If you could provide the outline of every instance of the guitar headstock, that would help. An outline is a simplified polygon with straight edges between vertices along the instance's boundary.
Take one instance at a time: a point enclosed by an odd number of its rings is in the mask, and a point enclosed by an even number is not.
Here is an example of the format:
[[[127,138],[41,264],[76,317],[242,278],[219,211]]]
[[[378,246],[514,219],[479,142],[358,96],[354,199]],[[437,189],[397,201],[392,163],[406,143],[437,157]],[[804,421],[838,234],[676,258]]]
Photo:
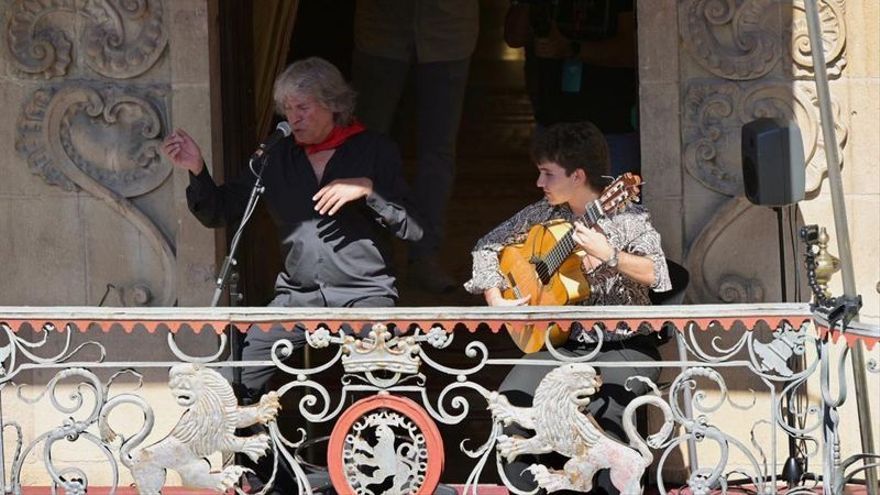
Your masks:
[[[626,205],[639,197],[640,187],[642,183],[641,178],[637,175],[627,172],[617,178],[604,190],[599,199],[601,205],[604,213],[608,213],[613,211],[622,209]]]

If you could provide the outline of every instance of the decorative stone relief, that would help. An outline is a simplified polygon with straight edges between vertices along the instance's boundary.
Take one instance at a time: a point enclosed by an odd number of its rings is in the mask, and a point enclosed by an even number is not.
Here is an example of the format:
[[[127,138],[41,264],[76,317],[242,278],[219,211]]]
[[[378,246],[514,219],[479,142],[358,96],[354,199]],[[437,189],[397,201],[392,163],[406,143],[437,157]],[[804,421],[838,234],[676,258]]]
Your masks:
[[[754,303],[781,300],[780,286],[781,276],[779,264],[779,243],[776,213],[770,208],[754,205],[742,196],[731,200],[719,209],[693,243],[687,256],[686,265],[691,275],[687,298],[694,303]],[[790,242],[786,240],[786,258],[801,263],[801,247],[798,253],[792,255]],[[802,293],[808,291],[805,275],[799,279]],[[789,296],[793,289],[790,281],[796,279],[790,272],[787,276]],[[804,225],[799,213],[793,221],[798,226]],[[793,267],[788,265],[786,269],[790,271]]]
[[[679,2],[680,35],[684,46],[701,66],[714,75],[726,79],[741,80],[754,79],[767,75],[782,59],[782,40],[779,34],[781,23],[778,0],[684,0]]]
[[[164,27],[162,0],[56,0],[49,2],[42,0],[16,0],[10,5],[6,30],[6,46],[15,67],[26,75],[48,79],[68,75],[71,62],[73,45],[67,32],[76,26],[80,32],[78,48],[87,66],[102,76],[117,79],[132,78],[142,74],[152,67],[162,54],[167,43],[167,33]],[[67,18],[73,18],[73,22],[65,23]],[[81,27],[75,23],[82,19]]]
[[[763,302],[765,293],[763,285],[760,280],[752,278],[747,278],[732,274],[726,274],[720,277],[718,288],[718,296],[724,303],[750,303]]]
[[[687,87],[684,102],[683,137],[685,167],[689,174],[711,190],[730,196],[742,195],[740,136],[742,125],[755,119],[765,117],[778,117],[795,121],[801,130],[806,164],[806,189],[808,197],[817,196],[822,181],[827,171],[822,134],[819,119],[818,101],[811,83],[759,83],[744,86],[733,82],[695,81]],[[846,144],[848,130],[840,117],[840,107],[833,101],[837,139],[841,148]]]
[[[155,299],[156,305],[169,306],[175,302],[173,278],[175,254],[172,246],[154,222],[127,199],[146,194],[158,188],[171,174],[171,167],[160,159],[159,152],[162,131],[166,126],[163,113],[167,87],[141,89],[111,85],[89,86],[82,82],[62,87],[38,89],[25,104],[17,122],[16,151],[28,163],[32,171],[49,183],[70,191],[81,190],[104,202],[138,229],[159,255],[163,270],[163,291],[146,288],[151,294],[160,294]]]
[[[699,64],[713,75],[729,80],[744,80],[755,79],[768,75],[782,59],[786,72],[790,66],[796,78],[812,78],[812,60],[805,16],[803,0],[786,1],[774,0],[686,0],[679,3],[680,33],[684,46]],[[818,5],[827,65],[830,77],[839,77],[846,64],[844,53],[846,34],[844,0],[821,0]],[[787,39],[791,41],[789,49],[783,49]]]
[[[821,0],[819,4],[819,15],[822,28],[822,39],[826,62],[826,70],[830,78],[836,78],[840,76],[846,65],[845,51],[846,39],[845,4],[844,0]],[[792,68],[794,78],[802,79],[812,79],[814,75],[812,55],[808,33],[803,0],[793,0],[792,5],[792,19],[789,24],[790,28],[791,50],[788,55],[791,59],[786,65]]]

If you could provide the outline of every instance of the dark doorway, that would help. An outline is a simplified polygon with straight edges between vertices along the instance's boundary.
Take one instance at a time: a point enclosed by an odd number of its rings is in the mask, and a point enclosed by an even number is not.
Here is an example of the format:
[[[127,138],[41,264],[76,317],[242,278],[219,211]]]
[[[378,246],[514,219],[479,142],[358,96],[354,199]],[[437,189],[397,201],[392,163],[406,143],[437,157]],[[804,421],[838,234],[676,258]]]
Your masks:
[[[503,39],[504,19],[510,0],[481,0],[480,36],[472,61],[458,144],[457,172],[448,215],[448,226],[441,263],[461,284],[471,277],[471,249],[480,237],[523,206],[541,198],[534,184],[536,173],[528,152],[534,124],[533,112],[523,75],[524,51],[508,48]],[[226,177],[232,177],[246,170],[244,161],[258,142],[253,121],[253,88],[249,88],[249,44],[241,40],[251,39],[251,9],[260,7],[258,2],[221,2],[221,43],[224,48],[223,71],[224,151]],[[345,75],[349,75],[353,42],[352,30],[355,1],[300,0],[288,62],[309,56],[321,56],[336,64]],[[271,299],[274,279],[281,265],[274,230],[266,214],[254,220],[242,245],[242,283],[246,306],[262,306]],[[470,439],[466,447],[473,449],[483,442],[491,427],[490,417],[479,398],[473,401],[468,420],[458,425],[440,426],[448,453],[443,482],[463,483],[475,463],[459,452],[461,440]],[[463,290],[441,295],[425,293],[406,281],[406,245],[396,242],[395,255],[401,306],[483,306],[483,297],[468,294]],[[443,353],[444,365],[463,368],[474,365],[464,356],[464,345],[473,338],[479,338],[490,348],[492,357],[511,357],[521,355],[506,335],[482,330],[473,335],[460,328],[464,335],[455,342],[455,348]],[[411,87],[404,95],[392,136],[400,145],[408,177],[412,178],[415,162],[415,137],[414,92]],[[508,369],[496,368],[484,370],[479,383],[489,388],[497,388]],[[427,385],[432,398],[452,380],[429,372]],[[318,425],[309,432],[310,439],[329,434],[332,425]],[[490,462],[481,481],[490,483],[498,481]],[[291,418],[284,428],[294,439],[298,421]],[[322,464],[320,448],[308,456],[309,461]],[[296,400],[288,400],[285,416],[298,407]],[[339,383],[338,377],[326,377],[326,383]],[[320,354],[309,357],[322,363]]]

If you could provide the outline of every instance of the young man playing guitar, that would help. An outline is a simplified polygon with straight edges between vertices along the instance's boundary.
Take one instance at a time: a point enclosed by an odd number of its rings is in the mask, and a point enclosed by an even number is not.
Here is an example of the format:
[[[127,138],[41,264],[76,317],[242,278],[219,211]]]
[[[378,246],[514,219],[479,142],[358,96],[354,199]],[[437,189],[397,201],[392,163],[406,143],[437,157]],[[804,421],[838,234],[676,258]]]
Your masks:
[[[479,240],[473,252],[473,276],[464,286],[470,292],[483,295],[490,306],[548,304],[546,294],[539,289],[530,296],[511,291],[511,285],[518,283],[505,270],[503,261],[506,250],[518,244],[537,246],[539,242],[532,242],[534,226],[562,220],[570,232],[569,236],[579,262],[576,267],[582,271],[586,289],[580,297],[564,296],[561,304],[606,305],[649,305],[648,291],[668,291],[671,285],[659,235],[650,223],[648,211],[640,205],[626,203],[621,209],[615,205],[609,212],[598,206],[609,195],[607,190],[603,195],[610,167],[607,145],[600,130],[590,122],[555,124],[537,137],[532,147],[532,157],[539,171],[537,186],[543,190],[545,198],[526,207]],[[603,385],[587,408],[607,434],[627,442],[621,425],[623,409],[635,397],[647,391],[642,382],[636,382],[633,392],[624,388],[627,377],[640,374],[657,382],[660,368],[630,367],[601,369]],[[604,333],[600,351],[593,362],[659,361],[660,357],[656,348],[658,339],[653,333],[640,333],[634,328],[607,328]],[[552,367],[516,366],[500,387],[513,405],[530,406],[532,395],[538,383]],[[591,329],[573,328],[561,349],[564,354],[582,355],[595,349],[598,337]],[[533,461],[521,457],[505,467],[510,480],[523,490],[532,490],[535,485],[530,473],[522,471]],[[604,471],[600,471],[594,493],[617,493]],[[553,359],[545,352],[528,354],[529,359]],[[528,261],[541,271],[541,256],[533,256]],[[534,277],[549,283],[548,272]],[[514,430],[506,433],[528,436]]]
[[[539,172],[536,185],[543,190],[545,198],[526,207],[479,240],[473,251],[473,278],[464,285],[469,292],[484,295],[488,304],[492,306],[531,304],[528,298],[504,299],[501,292],[508,284],[499,270],[499,252],[506,246],[522,242],[532,226],[562,219],[575,225],[572,236],[577,244],[586,254],[583,258],[583,268],[590,283],[590,296],[579,303],[586,305],[649,305],[648,290],[669,291],[670,283],[659,235],[650,223],[647,211],[639,205],[629,205],[623,210],[597,220],[598,225],[590,230],[581,219],[588,208],[603,192],[609,168],[608,149],[602,134],[591,122],[570,124],[557,124],[538,136],[533,144],[532,155]]]

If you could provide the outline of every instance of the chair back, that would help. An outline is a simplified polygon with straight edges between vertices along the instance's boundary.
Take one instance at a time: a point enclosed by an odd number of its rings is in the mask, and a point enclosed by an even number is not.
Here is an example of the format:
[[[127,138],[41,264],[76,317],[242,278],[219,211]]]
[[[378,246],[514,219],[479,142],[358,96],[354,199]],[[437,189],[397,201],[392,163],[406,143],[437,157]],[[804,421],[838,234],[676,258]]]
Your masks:
[[[681,265],[667,258],[666,260],[672,287],[670,291],[660,292],[649,291],[649,297],[653,305],[672,305],[681,304],[684,298],[685,293],[689,283],[689,273],[687,269]]]

